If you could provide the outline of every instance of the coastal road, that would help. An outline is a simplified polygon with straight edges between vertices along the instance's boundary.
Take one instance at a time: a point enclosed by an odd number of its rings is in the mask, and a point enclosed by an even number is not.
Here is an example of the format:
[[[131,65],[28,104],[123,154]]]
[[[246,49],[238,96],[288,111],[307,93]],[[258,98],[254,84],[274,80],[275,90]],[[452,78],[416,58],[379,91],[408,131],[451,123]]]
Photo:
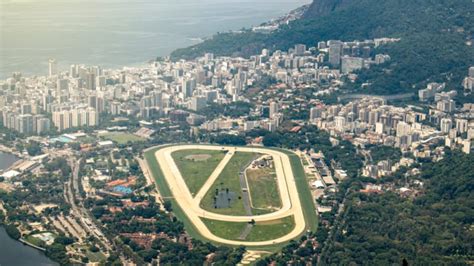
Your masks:
[[[289,157],[285,154],[279,151],[255,147],[230,147],[203,145],[177,145],[162,148],[156,151],[155,157],[162,171],[174,198],[201,235],[212,241],[232,245],[259,246],[263,246],[286,242],[300,236],[304,231],[306,226],[304,216]],[[200,207],[200,201],[207,191],[217,178],[224,168],[226,163],[220,163],[209,179],[194,199],[186,184],[171,155],[175,151],[192,149],[207,150],[226,150],[230,153],[241,152],[248,152],[265,154],[273,157],[282,204],[282,208],[275,212],[267,214],[251,216],[240,216],[224,215],[211,212],[205,210]],[[293,216],[295,220],[295,227],[289,234],[272,240],[254,242],[230,240],[219,237],[212,234],[201,219],[202,216],[208,219],[223,221],[242,222],[248,222],[253,219],[256,222],[265,222],[284,218],[289,216]],[[231,155],[226,155],[226,161],[230,160]]]

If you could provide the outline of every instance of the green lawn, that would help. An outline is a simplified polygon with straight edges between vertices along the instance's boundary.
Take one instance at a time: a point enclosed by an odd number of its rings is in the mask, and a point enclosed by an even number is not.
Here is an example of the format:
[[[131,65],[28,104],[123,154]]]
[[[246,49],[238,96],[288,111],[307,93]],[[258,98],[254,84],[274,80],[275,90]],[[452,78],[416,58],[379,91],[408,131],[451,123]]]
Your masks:
[[[271,212],[275,211],[277,209],[281,208],[281,200],[276,178],[275,168],[263,168],[261,169],[248,169],[246,173],[249,186],[249,190],[252,200],[252,204],[254,208],[267,210]]]
[[[41,239],[37,238],[33,235],[28,235],[30,236],[27,236],[25,240],[30,243],[36,246],[43,247],[45,247],[46,246],[45,241],[44,243]]]
[[[242,198],[242,192],[239,179],[239,174],[241,170],[255,158],[258,157],[259,154],[247,152],[236,152],[225,167],[215,182],[211,187],[204,197],[201,202],[201,207],[206,210],[221,214],[232,215],[246,215]],[[228,189],[235,194],[236,198],[229,208],[214,208],[214,198],[216,189]]]
[[[256,224],[252,229],[250,233],[245,240],[249,241],[261,241],[275,239],[283,236],[288,234],[294,229],[295,225],[294,216],[289,216],[284,218],[272,221],[268,221],[260,223],[256,223]]]
[[[145,141],[147,139],[142,138],[132,134],[126,133],[109,133],[102,136],[104,139],[111,140],[119,144],[126,144],[130,141],[131,142]]]
[[[189,189],[192,194],[196,194],[215,169],[225,156],[226,151],[206,150],[182,150],[180,151],[176,151],[171,154],[179,170]]]
[[[295,181],[297,188],[303,211],[305,217],[305,221],[307,229],[314,232],[317,230],[318,220],[315,208],[314,200],[310,190],[308,184],[302,164],[300,159],[297,155],[290,151],[282,149],[274,148],[270,148],[284,153],[289,156]]]
[[[86,252],[86,256],[87,256],[90,262],[102,262],[106,260],[107,258],[103,253],[99,252],[95,252],[95,253],[88,250]]]
[[[201,217],[202,220],[211,232],[215,235],[222,238],[230,240],[238,240],[238,238],[242,232],[245,228],[247,224],[246,222],[230,222],[213,220],[202,218]]]
[[[289,216],[284,218],[255,224],[247,237],[244,241],[263,241],[275,239],[283,236],[288,234],[294,229],[295,225],[293,216]],[[208,228],[214,235],[230,240],[237,240],[248,223],[244,222],[235,222],[219,221],[206,219],[202,219]]]

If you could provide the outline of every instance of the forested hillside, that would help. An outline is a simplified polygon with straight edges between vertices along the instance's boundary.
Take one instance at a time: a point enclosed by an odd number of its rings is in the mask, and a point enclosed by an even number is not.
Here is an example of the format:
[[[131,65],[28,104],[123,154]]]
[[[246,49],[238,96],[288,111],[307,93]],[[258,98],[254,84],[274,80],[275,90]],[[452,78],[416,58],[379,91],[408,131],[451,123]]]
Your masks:
[[[398,37],[402,39],[400,42],[380,48],[380,52],[387,52],[392,58],[391,62],[360,73],[360,78],[352,88],[358,89],[360,84],[367,81],[371,83],[369,92],[386,94],[410,91],[420,88],[430,81],[446,81],[451,87],[459,88],[462,78],[466,75],[468,67],[474,64],[474,48],[472,44],[474,29],[474,2],[469,0],[354,0],[315,0],[308,10],[303,19],[298,20],[270,34],[262,34],[249,31],[242,33],[221,33],[202,43],[188,48],[176,50],[172,55],[173,59],[182,58],[188,59],[201,56],[206,52],[212,52],[218,55],[247,56],[258,53],[264,48],[285,50],[300,42],[313,47],[318,41],[336,39],[347,41],[384,37]]]
[[[304,238],[299,241],[293,241],[280,252],[259,261],[257,265],[268,265],[273,262],[277,265],[313,265],[317,260],[319,265],[471,265],[474,258],[474,235],[472,228],[474,213],[474,174],[471,169],[474,164],[474,156],[457,153],[452,154],[448,151],[446,158],[438,163],[427,163],[422,166],[422,174],[416,178],[424,183],[424,191],[415,198],[401,196],[393,191],[386,191],[382,193],[366,194],[358,191],[366,180],[350,178],[342,184],[342,192],[348,194],[344,209],[329,234],[322,224],[316,233],[316,240],[322,245],[313,250],[305,244]],[[405,182],[402,175],[396,174],[378,182],[386,186],[393,182]]]
[[[404,258],[411,265],[460,265],[469,264],[474,258],[474,234],[472,230],[474,215],[474,174],[472,167],[474,163],[474,156],[456,153],[448,156],[442,162],[425,164],[422,168],[421,180],[425,183],[426,190],[424,194],[414,199],[404,198],[392,192],[388,192],[381,195],[376,194],[370,195],[359,193],[355,193],[350,196],[341,224],[322,254],[321,259],[322,264],[347,265],[352,263],[374,265],[401,264]]]

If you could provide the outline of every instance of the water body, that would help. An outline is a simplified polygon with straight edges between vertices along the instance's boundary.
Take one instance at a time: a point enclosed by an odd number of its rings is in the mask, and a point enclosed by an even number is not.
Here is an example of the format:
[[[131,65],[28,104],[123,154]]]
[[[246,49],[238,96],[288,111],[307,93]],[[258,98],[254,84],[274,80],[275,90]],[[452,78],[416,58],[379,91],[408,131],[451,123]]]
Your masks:
[[[50,260],[41,252],[35,249],[25,245],[15,240],[11,239],[5,231],[3,227],[0,227],[0,266],[15,266],[22,265],[20,266],[53,265],[58,265]],[[0,170],[6,169],[16,161],[19,159],[15,156],[7,153],[0,152]]]
[[[8,236],[3,227],[0,227],[0,266],[37,266],[54,265],[58,264],[48,259],[44,254],[37,250],[33,248],[24,245],[18,241],[12,239]]]
[[[217,32],[240,29],[253,26],[285,14],[289,11],[312,1],[310,0],[66,0],[0,0],[0,78],[5,78],[15,71],[20,71],[26,75],[47,73],[47,62],[49,58],[56,58],[61,70],[67,70],[70,64],[84,64],[118,68],[127,65],[142,64],[158,56],[165,56],[177,48],[190,46],[199,42],[202,38],[210,36]]]

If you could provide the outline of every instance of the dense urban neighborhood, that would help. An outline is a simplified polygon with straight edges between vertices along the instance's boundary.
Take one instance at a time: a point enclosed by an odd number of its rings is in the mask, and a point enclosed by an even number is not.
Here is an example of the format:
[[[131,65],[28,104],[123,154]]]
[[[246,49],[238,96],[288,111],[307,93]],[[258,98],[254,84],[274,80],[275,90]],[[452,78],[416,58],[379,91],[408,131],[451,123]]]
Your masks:
[[[0,82],[0,154],[13,154],[18,160],[0,172],[0,222],[9,236],[42,251],[58,264],[121,265],[203,265],[243,265],[382,264],[470,264],[473,258],[472,206],[474,119],[474,102],[470,101],[474,87],[474,63],[464,68],[462,79],[455,84],[441,80],[429,80],[410,91],[388,94],[370,92],[371,80],[359,83],[369,69],[390,71],[393,56],[387,48],[405,41],[402,37],[388,36],[363,40],[322,39],[312,45],[298,44],[284,50],[267,47],[249,56],[222,56],[207,52],[194,59],[158,58],[143,66],[113,69],[77,64],[61,70],[57,60],[50,59],[44,76],[25,76],[18,71]],[[311,7],[305,6],[284,17],[250,29],[253,33],[270,34],[300,18]]]

